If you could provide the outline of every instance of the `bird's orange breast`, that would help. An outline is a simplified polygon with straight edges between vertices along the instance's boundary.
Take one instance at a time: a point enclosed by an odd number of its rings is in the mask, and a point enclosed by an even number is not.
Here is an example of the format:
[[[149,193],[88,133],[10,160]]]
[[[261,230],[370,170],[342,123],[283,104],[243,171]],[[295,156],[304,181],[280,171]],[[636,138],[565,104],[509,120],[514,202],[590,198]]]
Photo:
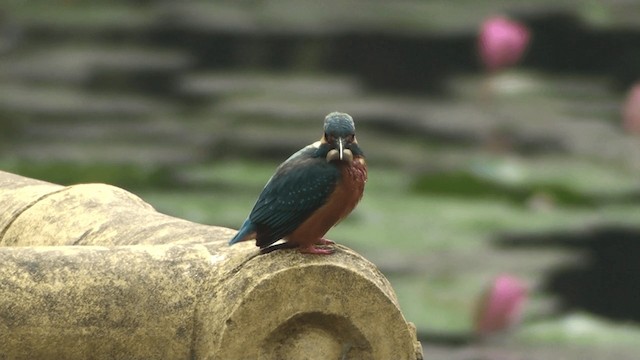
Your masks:
[[[292,233],[286,237],[287,241],[300,245],[313,244],[323,237],[329,229],[350,214],[362,198],[367,177],[367,169],[365,159],[361,157],[356,157],[350,165],[348,162],[340,163],[341,177],[337,184],[335,189],[325,204],[317,210]]]

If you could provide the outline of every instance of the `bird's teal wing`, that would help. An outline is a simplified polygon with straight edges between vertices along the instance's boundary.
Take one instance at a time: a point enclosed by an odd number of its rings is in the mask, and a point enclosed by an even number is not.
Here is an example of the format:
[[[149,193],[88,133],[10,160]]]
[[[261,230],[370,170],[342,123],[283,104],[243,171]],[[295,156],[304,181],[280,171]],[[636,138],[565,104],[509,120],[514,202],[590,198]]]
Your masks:
[[[340,171],[336,166],[326,162],[324,158],[313,158],[301,156],[291,158],[281,165],[262,191],[249,217],[250,221],[256,226],[257,232],[256,240],[257,245],[263,248],[290,234],[308,218],[312,213],[323,205],[334,190],[340,176]]]

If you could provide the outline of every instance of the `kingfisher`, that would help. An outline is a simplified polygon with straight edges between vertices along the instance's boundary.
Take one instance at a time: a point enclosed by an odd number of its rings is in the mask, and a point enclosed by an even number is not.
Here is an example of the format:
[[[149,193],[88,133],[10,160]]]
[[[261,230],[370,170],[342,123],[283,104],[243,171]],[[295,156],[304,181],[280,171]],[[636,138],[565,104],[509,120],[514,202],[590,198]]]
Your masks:
[[[251,212],[234,237],[229,241],[229,245],[255,239],[263,254],[273,248],[298,248],[301,253],[328,255],[334,252],[333,248],[325,246],[336,244],[323,236],[336,224],[349,215],[362,198],[367,178],[367,168],[364,155],[355,137],[355,125],[351,115],[339,112],[332,112],[324,118],[324,132],[320,140],[303,148],[292,155],[278,167],[261,192]],[[272,245],[282,239],[286,241],[282,244]]]

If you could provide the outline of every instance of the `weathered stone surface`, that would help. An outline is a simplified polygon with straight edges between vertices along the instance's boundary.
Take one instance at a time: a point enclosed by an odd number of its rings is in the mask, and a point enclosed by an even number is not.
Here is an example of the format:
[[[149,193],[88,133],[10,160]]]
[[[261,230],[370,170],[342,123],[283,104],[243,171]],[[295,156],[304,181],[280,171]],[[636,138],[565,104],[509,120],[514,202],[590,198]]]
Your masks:
[[[50,194],[63,189],[62,186],[31,179],[0,171],[0,201],[0,245],[3,245],[2,239],[5,231],[9,228],[10,224],[24,211],[36,203],[37,201]]]
[[[134,195],[116,187],[102,184],[82,184],[65,188],[40,200],[14,220],[9,228],[4,230],[0,245],[9,246],[103,245],[154,244],[182,241],[197,242],[201,243],[227,239],[233,232],[228,229],[206,226],[192,223],[155,212],[152,207]]]
[[[262,256],[250,242],[228,248],[225,241],[235,232],[229,229],[197,224],[160,214],[136,196],[116,187],[100,184],[89,184],[61,187],[0,172],[0,196],[2,206],[11,208],[0,217],[0,359],[328,359],[419,359],[423,356],[413,327],[403,319],[393,289],[375,266],[351,250],[339,246],[333,256],[302,255],[296,251],[276,251]]]
[[[413,359],[417,356],[413,345],[415,334],[403,319],[391,286],[372,264],[350,250],[341,247],[334,257],[302,256],[296,252],[276,252],[252,259],[244,264],[234,276],[223,277],[219,288],[234,290],[223,294],[221,299],[202,299],[210,305],[202,307],[211,310],[196,317],[203,324],[217,324],[211,329],[217,336],[200,338],[196,346],[198,353],[215,353],[222,359],[234,358],[235,354],[242,354],[248,359]],[[215,322],[216,314],[226,314],[224,322]]]
[[[193,329],[193,315],[199,291],[203,289],[209,267],[206,249],[202,246],[173,246],[94,247],[0,247],[0,359],[186,359],[190,358]]]

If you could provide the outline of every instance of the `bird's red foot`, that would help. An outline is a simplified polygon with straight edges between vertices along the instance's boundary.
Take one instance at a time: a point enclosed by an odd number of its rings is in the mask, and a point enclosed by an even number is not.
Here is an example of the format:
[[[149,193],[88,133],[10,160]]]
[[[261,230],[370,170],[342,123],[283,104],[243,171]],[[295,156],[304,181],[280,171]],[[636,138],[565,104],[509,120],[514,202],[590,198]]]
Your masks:
[[[334,245],[335,243],[334,241],[324,238],[320,238],[316,244],[321,245]]]
[[[333,253],[334,253],[334,249],[328,248],[320,248],[314,246],[314,245],[311,245],[307,246],[298,248],[301,253],[313,254],[322,255],[329,255]]]

